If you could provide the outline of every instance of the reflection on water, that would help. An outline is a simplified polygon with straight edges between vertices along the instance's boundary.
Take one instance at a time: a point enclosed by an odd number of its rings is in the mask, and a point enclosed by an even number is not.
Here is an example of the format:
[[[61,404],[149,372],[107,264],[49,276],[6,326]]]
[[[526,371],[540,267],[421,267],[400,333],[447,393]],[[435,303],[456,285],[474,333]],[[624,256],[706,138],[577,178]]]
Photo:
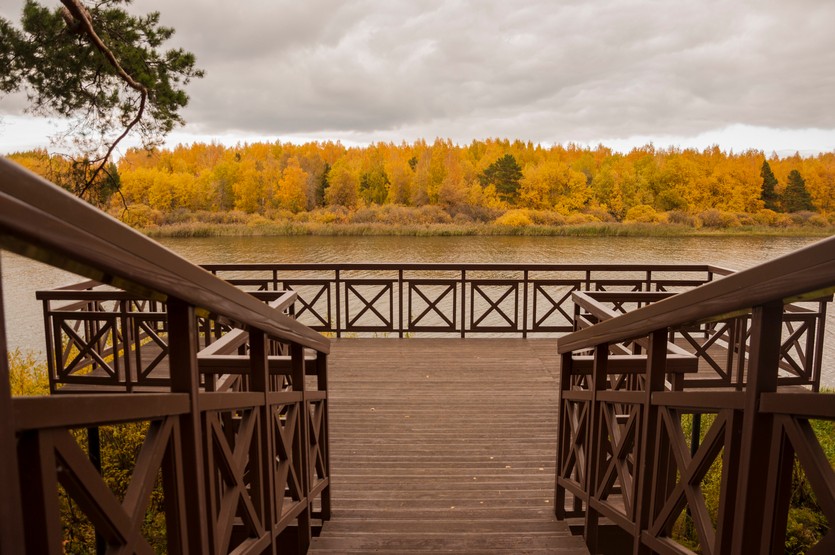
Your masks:
[[[815,238],[735,237],[663,237],[659,238],[605,237],[584,238],[580,237],[268,237],[236,238],[164,239],[160,242],[194,263],[297,262],[381,262],[470,263],[656,263],[708,264],[741,270],[790,252],[814,242]],[[74,276],[4,252],[2,256],[3,288],[10,346],[43,351],[44,345],[41,307],[34,297],[34,291],[66,284],[77,280]],[[827,325],[827,343],[829,352],[835,351],[835,310],[830,310]],[[835,370],[825,362],[825,382],[835,386]]]

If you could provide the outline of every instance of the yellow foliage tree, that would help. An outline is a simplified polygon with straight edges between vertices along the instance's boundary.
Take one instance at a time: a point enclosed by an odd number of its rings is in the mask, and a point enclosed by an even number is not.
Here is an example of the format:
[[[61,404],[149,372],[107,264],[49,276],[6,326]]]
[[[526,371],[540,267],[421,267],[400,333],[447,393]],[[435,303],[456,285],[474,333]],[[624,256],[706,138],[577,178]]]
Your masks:
[[[297,158],[293,157],[288,160],[287,165],[282,173],[276,192],[275,197],[280,207],[296,213],[306,209],[308,200],[306,192],[309,174],[302,169]]]

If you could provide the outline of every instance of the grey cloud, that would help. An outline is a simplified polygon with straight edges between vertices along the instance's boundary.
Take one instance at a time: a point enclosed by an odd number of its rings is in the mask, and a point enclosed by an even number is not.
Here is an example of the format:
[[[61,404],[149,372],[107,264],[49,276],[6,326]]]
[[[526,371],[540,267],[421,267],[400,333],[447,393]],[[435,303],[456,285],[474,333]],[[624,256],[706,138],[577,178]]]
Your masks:
[[[160,10],[164,24],[176,27],[175,43],[194,52],[208,76],[188,86],[191,102],[184,114],[190,129],[201,133],[354,137],[363,140],[448,137],[461,141],[492,135],[548,142],[581,141],[658,134],[690,136],[736,123],[789,129],[835,127],[835,112],[829,108],[835,95],[835,2],[629,0],[625,1],[416,1],[256,0],[232,4],[215,0],[145,1],[134,3],[133,11]]]

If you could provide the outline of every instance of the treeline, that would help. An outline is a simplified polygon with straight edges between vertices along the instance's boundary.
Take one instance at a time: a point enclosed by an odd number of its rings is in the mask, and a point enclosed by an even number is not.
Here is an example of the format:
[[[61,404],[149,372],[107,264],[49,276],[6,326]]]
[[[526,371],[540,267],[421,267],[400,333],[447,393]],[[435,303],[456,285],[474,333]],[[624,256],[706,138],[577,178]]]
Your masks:
[[[120,159],[107,181],[116,185],[98,195],[99,202],[119,210],[126,203],[135,221],[183,211],[225,212],[236,211],[277,219],[307,212],[341,214],[390,205],[401,207],[436,207],[455,221],[497,221],[510,225],[525,225],[532,215],[555,214],[555,222],[632,221],[665,221],[695,225],[733,225],[733,220],[780,226],[795,220],[784,214],[803,213],[803,220],[827,226],[835,208],[835,151],[808,158],[767,156],[756,150],[730,154],[715,147],[703,150],[655,149],[651,144],[622,155],[602,146],[591,148],[572,145],[547,147],[518,141],[486,140],[460,146],[445,140],[407,144],[378,143],[365,147],[349,147],[332,142],[302,144],[258,143],[227,147],[217,144],[195,144],[167,150],[130,150]],[[11,158],[46,175],[56,162],[43,151],[14,154]]]

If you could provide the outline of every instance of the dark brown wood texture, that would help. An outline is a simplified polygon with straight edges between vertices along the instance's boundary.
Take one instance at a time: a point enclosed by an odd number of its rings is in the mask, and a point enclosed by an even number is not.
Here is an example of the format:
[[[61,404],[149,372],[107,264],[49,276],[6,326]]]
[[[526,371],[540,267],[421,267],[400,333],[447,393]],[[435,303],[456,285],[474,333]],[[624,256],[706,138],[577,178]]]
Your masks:
[[[333,485],[333,519],[324,525],[323,533],[311,543],[311,553],[407,553],[428,552],[470,554],[587,553],[581,541],[553,517],[554,461],[558,364],[553,341],[508,339],[344,339],[334,342],[329,362],[330,442]]]
[[[293,293],[247,294],[191,264],[84,203],[5,160],[0,160],[0,243],[5,248],[118,287],[122,291],[102,291],[89,282],[40,295],[45,307],[53,392],[60,384],[63,395],[38,398],[10,398],[4,318],[0,318],[0,436],[4,445],[0,481],[0,549],[5,553],[63,553],[59,487],[91,523],[106,552],[150,553],[154,550],[141,529],[157,483],[161,483],[168,553],[248,553],[306,551],[314,521],[329,518],[330,490],[328,435],[327,355],[331,342],[282,312],[292,312]],[[129,422],[148,426],[134,464],[122,477],[128,487],[122,498],[111,490],[94,461],[99,456],[72,429],[87,428],[89,436],[99,436],[97,428]],[[236,349],[232,375],[202,370],[198,350],[215,342],[214,352]],[[82,383],[96,395],[74,395],[71,389]],[[154,393],[136,394],[134,386],[150,386]],[[151,380],[156,369],[164,370],[164,379]]]
[[[36,175],[5,159],[0,157],[0,237],[3,248],[117,287],[135,295],[163,300],[169,297],[179,298],[206,314],[212,314],[245,328],[250,326],[275,336],[285,337],[308,347],[326,352],[330,345],[321,335],[268,307],[180,257],[171,251]]]
[[[633,540],[612,553],[694,553],[676,540],[672,529],[681,518],[689,518],[701,554],[782,553],[795,463],[802,467],[829,522],[835,517],[835,473],[809,423],[813,418],[835,420],[835,394],[817,394],[826,305],[835,289],[835,237],[769,263],[667,298],[656,294],[575,292],[577,331],[557,340],[562,359],[555,512],[558,518],[585,516],[584,536],[591,553],[600,549],[599,519],[606,517]],[[709,511],[701,483],[712,469],[720,475],[718,506]],[[671,358],[683,346],[700,359],[700,366],[694,380]],[[815,548],[824,553],[835,545],[835,533],[831,529]],[[688,436],[684,429],[703,421],[702,433]],[[700,377],[705,364],[719,375],[715,379]],[[622,372],[632,359],[634,366],[626,378]],[[726,367],[715,354],[724,348]]]
[[[294,290],[299,294],[295,317],[315,329],[342,335],[388,333],[399,337],[429,334],[465,337],[498,333],[522,338],[574,331],[571,292],[578,291],[645,292],[653,299],[691,288],[733,272],[726,269],[705,265],[569,264],[400,264],[383,263],[303,264],[279,264],[212,264],[203,266],[213,273],[246,290],[256,292]]]

